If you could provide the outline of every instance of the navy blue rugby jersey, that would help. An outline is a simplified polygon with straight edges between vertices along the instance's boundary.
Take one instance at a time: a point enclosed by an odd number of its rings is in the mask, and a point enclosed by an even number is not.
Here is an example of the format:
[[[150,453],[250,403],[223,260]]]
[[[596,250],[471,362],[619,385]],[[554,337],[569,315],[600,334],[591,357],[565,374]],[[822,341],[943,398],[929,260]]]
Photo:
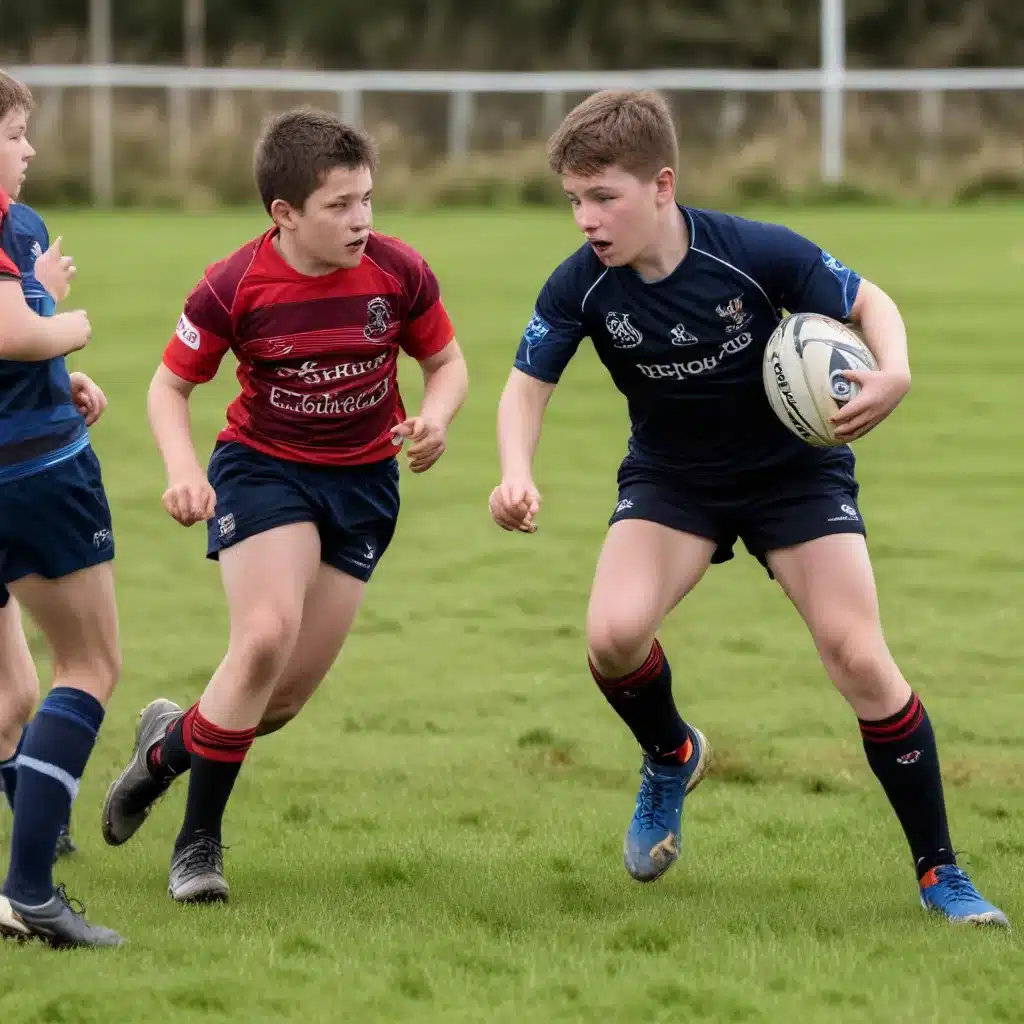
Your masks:
[[[0,483],[30,475],[72,457],[88,446],[89,440],[84,418],[77,410],[72,400],[70,378],[64,357],[31,362],[0,359]],[[56,312],[53,299],[34,276],[35,259],[50,246],[48,233],[42,218],[30,206],[11,202],[0,190],[0,277],[20,280],[26,301],[37,314],[48,317]]]
[[[712,211],[681,207],[690,231],[690,247],[680,264],[667,278],[648,284],[630,267],[605,267],[587,242],[554,270],[542,289],[515,356],[515,368],[542,381],[557,382],[584,337],[589,337],[620,392],[626,397],[631,421],[630,456],[655,468],[685,472],[693,482],[719,483],[738,475],[781,465],[854,459],[849,448],[815,449],[794,436],[774,416],[763,388],[762,357],[769,337],[785,312],[816,312],[841,321],[848,320],[862,279],[817,245],[785,227]]]

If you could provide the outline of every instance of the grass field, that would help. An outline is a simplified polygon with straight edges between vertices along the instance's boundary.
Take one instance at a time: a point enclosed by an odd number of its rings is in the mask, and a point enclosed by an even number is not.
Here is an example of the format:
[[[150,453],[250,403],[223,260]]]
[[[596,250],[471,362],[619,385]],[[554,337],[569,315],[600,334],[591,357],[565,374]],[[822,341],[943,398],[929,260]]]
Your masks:
[[[736,1021],[1023,1021],[1021,934],[955,930],[922,914],[901,831],[865,763],[852,717],[825,677],[793,609],[747,555],[713,570],[664,628],[680,708],[713,739],[719,759],[712,777],[687,805],[683,859],[657,886],[639,887],[621,868],[621,838],[632,811],[640,759],[633,743],[587,675],[581,622],[626,435],[625,411],[589,349],[573,363],[549,413],[537,477],[546,501],[538,535],[508,536],[491,525],[485,501],[496,477],[493,413],[519,334],[546,273],[576,242],[570,217],[546,212],[378,216],[378,226],[419,246],[437,270],[470,365],[472,395],[451,434],[449,453],[430,475],[403,478],[403,518],[348,647],[308,711],[282,733],[258,742],[244,768],[225,824],[232,903],[226,908],[176,908],[166,896],[166,872],[185,792],[179,785],[131,845],[112,851],[99,838],[99,802],[129,746],[139,706],[162,694],[186,703],[197,696],[225,647],[226,621],[215,565],[204,560],[204,534],[179,528],[160,509],[163,474],[145,424],[144,392],[187,291],[206,265],[263,228],[260,215],[52,214],[51,225],[81,267],[74,298],[91,311],[95,340],[72,361],[105,387],[111,408],[94,433],[114,510],[125,670],[74,811],[80,855],[57,873],[97,921],[119,928],[131,943],[116,953],[55,955],[39,948],[0,948],[1,1017],[12,1022],[213,1021]],[[1024,926],[1024,696],[1019,665],[1024,529],[1024,424],[1019,397],[1024,365],[1024,211],[1003,207],[954,212],[788,211],[784,219],[892,291],[909,321],[916,384],[898,414],[856,448],[889,643],[928,707],[939,736],[955,842],[981,890]],[[235,383],[229,359],[217,381],[196,393],[194,425],[201,451],[208,451]],[[414,364],[404,378],[412,406],[419,389]]]

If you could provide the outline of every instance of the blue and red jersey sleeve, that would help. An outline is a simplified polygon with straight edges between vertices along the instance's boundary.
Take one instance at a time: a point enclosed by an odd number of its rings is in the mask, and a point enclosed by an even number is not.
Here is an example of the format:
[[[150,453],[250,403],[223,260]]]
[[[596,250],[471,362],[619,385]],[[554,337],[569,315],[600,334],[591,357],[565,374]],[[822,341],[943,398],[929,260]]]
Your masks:
[[[21,274],[14,257],[14,252],[9,250],[13,237],[8,220],[9,199],[6,193],[0,188],[0,278],[11,278],[20,280]]]

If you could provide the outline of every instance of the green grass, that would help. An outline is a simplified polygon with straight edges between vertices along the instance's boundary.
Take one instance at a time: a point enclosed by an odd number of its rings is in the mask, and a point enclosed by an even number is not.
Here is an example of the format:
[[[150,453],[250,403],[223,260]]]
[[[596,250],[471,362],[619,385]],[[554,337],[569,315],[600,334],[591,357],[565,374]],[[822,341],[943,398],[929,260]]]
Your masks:
[[[216,568],[203,559],[204,534],[181,529],[161,512],[162,470],[145,426],[144,391],[187,292],[205,266],[263,227],[258,215],[53,214],[51,225],[81,266],[74,297],[91,311],[95,341],[72,362],[100,380],[112,403],[95,436],[114,509],[125,670],[74,812],[80,855],[57,874],[100,922],[121,928],[131,944],[117,953],[55,955],[38,948],[0,948],[0,1004],[4,1021],[589,1021],[1021,1021],[1019,934],[955,930],[921,913],[901,832],[864,762],[852,717],[825,677],[795,612],[749,556],[713,570],[664,628],[682,710],[708,732],[720,756],[714,775],[688,805],[684,858],[658,886],[640,887],[624,874],[620,851],[637,784],[637,749],[588,680],[582,627],[586,597],[626,438],[625,411],[590,350],[580,352],[551,406],[538,471],[546,502],[537,536],[509,536],[491,526],[485,501],[496,479],[493,413],[520,332],[547,271],[576,243],[570,217],[537,212],[379,217],[379,226],[417,244],[436,268],[471,367],[472,393],[442,462],[423,478],[404,477],[402,522],[344,654],[306,713],[282,733],[257,743],[240,778],[225,828],[233,901],[228,908],[178,909],[166,897],[166,869],[185,794],[179,785],[129,847],[106,849],[97,828],[101,794],[129,747],[138,707],[158,695],[194,700],[224,650],[226,621]],[[926,701],[940,738],[954,840],[983,891],[1024,924],[1021,811],[1024,776],[1024,699],[1020,678],[1024,418],[1021,414],[1024,213],[1009,207],[955,212],[787,211],[786,220],[892,291],[909,322],[916,386],[900,412],[858,446],[862,494],[890,644]],[[201,449],[208,450],[235,385],[229,360],[217,381],[197,393],[193,426]],[[403,378],[415,405],[415,366]]]

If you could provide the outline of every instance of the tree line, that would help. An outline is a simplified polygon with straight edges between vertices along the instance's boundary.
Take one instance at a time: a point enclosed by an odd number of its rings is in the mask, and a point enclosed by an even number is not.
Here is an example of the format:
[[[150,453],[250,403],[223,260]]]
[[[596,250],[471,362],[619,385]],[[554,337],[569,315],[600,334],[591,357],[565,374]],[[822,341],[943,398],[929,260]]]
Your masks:
[[[203,61],[213,65],[240,58],[334,69],[606,70],[661,67],[798,68],[819,63],[819,0],[428,0],[388,0],[386,4],[349,0],[204,0]],[[999,0],[846,0],[848,63],[856,67],[1024,66],[1024,2]],[[61,59],[88,60],[88,3],[83,0],[0,0],[0,56],[4,61],[45,60],[47,41],[62,38]],[[112,0],[114,60],[180,63],[184,52],[184,0]]]

